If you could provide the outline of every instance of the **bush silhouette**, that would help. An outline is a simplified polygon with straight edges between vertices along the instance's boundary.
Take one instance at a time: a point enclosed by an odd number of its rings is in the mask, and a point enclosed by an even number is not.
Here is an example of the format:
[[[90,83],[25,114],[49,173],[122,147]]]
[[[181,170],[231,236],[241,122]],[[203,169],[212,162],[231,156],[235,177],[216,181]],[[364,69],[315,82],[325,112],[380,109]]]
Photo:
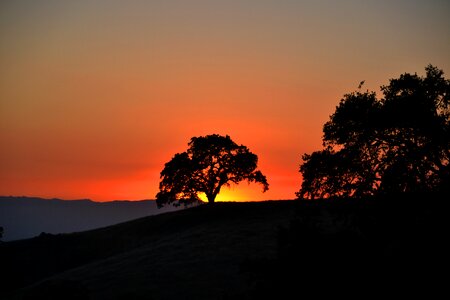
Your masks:
[[[323,129],[323,150],[303,155],[303,164],[299,167],[303,177],[301,189],[297,194],[298,198],[310,199],[334,197],[359,197],[371,195],[402,192],[435,191],[447,189],[450,170],[450,81],[443,77],[443,71],[429,64],[426,68],[426,77],[421,77],[416,74],[403,74],[399,78],[390,80],[389,85],[381,87],[384,97],[378,100],[374,92],[361,92],[361,90],[345,95]]]
[[[245,146],[236,144],[228,135],[224,136],[215,134],[205,136],[193,137],[188,145],[189,147],[187,151],[182,153],[177,153],[165,166],[161,173],[160,191],[156,196],[158,207],[171,203],[178,205],[182,203],[186,204],[200,202],[199,193],[205,193],[209,203],[213,203],[222,186],[230,186],[231,183],[237,184],[245,180],[262,184],[264,193],[268,188],[268,183],[266,177],[257,168],[258,157],[254,154]]]

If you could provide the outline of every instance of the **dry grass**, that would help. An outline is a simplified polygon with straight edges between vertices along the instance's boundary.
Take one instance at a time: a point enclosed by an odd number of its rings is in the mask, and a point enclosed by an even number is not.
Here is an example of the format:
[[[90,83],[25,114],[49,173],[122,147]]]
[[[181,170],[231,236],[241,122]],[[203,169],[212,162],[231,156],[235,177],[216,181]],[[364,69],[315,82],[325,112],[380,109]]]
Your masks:
[[[206,205],[181,211],[149,217],[101,229],[74,234],[49,236],[5,244],[2,250],[10,257],[8,265],[16,272],[11,278],[11,285],[26,285],[38,281],[33,287],[14,293],[18,298],[52,283],[70,282],[88,291],[90,299],[128,299],[132,298],[159,299],[219,299],[244,294],[247,287],[248,281],[240,271],[240,265],[245,259],[259,257],[273,257],[276,252],[276,238],[278,226],[287,225],[293,215],[294,204],[291,200],[280,202],[248,203],[218,203],[213,206]]]

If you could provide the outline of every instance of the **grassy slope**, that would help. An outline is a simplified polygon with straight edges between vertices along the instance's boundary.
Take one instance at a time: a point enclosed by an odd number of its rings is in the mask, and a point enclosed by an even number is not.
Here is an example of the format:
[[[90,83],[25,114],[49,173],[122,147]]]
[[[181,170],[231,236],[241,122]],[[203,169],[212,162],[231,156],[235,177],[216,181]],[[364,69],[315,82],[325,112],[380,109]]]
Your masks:
[[[329,278],[328,284],[340,278],[343,287],[352,286],[345,274],[350,270],[359,270],[351,278],[369,281],[370,290],[395,285],[401,293],[414,286],[413,292],[421,287],[429,294],[443,286],[440,280],[443,269],[442,260],[447,256],[448,222],[446,206],[448,195],[419,195],[414,194],[369,200],[296,202],[288,201],[253,203],[218,203],[213,206],[206,205],[181,211],[143,218],[106,228],[73,234],[47,236],[0,245],[0,254],[4,262],[1,269],[4,286],[1,291],[15,290],[10,299],[22,299],[24,294],[42,297],[25,299],[52,299],[49,291],[53,292],[54,299],[244,299],[248,293],[261,299],[275,291],[274,297],[288,286],[292,292],[304,291],[308,284],[298,279],[320,278],[319,282],[326,285],[324,279]],[[240,272],[249,264],[242,264],[248,259],[263,277],[256,284],[256,294],[252,294],[249,273]],[[277,237],[283,242],[281,260],[266,260],[257,258],[274,258],[277,253]],[[294,220],[289,230],[279,235],[279,226],[285,226]],[[400,280],[406,280],[406,285],[399,285]],[[424,285],[426,280],[433,284]]]
[[[1,247],[2,257],[8,258],[2,272],[6,272],[6,290],[29,284],[41,280],[38,284],[14,293],[14,298],[19,298],[24,293],[41,289],[47,285],[69,282],[73,289],[87,289],[91,299],[125,299],[129,298],[182,299],[210,299],[230,297],[245,292],[248,284],[244,274],[239,272],[240,265],[247,258],[275,256],[276,248],[276,240],[277,228],[281,225],[287,225],[293,215],[294,203],[290,201],[259,203],[219,203],[213,206],[202,206],[181,211],[138,219],[133,221],[101,229],[74,234],[47,236],[28,240],[6,243]]]

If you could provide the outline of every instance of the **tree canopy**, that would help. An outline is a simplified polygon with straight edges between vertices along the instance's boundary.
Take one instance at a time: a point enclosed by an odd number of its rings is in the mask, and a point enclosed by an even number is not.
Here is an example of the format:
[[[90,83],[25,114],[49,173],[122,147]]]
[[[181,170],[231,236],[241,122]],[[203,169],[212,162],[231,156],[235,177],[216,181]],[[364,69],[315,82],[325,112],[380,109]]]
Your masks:
[[[389,85],[380,87],[384,97],[378,99],[375,93],[361,90],[345,95],[323,128],[323,149],[303,156],[303,163],[300,168],[303,179],[300,191],[296,194],[300,198],[311,199],[333,197],[357,197],[382,193],[424,191],[448,189],[450,169],[449,163],[450,153],[450,81],[444,78],[444,71],[430,65],[425,68],[426,72],[425,77],[407,73],[389,81]]]
[[[205,136],[193,137],[188,145],[189,147],[186,152],[178,153],[167,163],[161,173],[160,190],[156,196],[157,204],[160,207],[166,204],[174,203],[175,205],[192,203],[200,201],[199,194],[204,193],[210,203],[214,202],[222,187],[240,183],[245,180],[252,182],[263,184],[263,192],[267,191],[269,186],[266,177],[257,168],[258,157],[249,150],[246,146],[237,144],[228,136],[223,136],[214,134]]]

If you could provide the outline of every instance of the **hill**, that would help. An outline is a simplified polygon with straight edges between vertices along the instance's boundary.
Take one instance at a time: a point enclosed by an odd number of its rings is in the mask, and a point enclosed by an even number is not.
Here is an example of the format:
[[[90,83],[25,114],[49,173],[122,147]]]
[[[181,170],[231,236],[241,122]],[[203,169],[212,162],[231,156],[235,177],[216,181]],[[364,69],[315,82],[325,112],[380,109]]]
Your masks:
[[[53,234],[83,231],[112,225],[142,217],[175,210],[175,207],[166,207],[162,209],[157,208],[155,201],[151,200],[133,201],[123,201],[95,202],[87,199],[76,200],[47,199],[31,197],[0,197],[0,224],[5,230],[3,240],[8,241],[29,238],[39,235],[43,232]]]
[[[80,233],[53,235],[44,235],[31,239],[5,243],[0,248],[2,257],[8,257],[6,264],[2,269],[7,289],[14,289],[25,286],[41,279],[49,278],[30,289],[35,291],[48,285],[68,285],[78,291],[81,285],[87,291],[92,299],[137,299],[141,296],[148,300],[148,294],[157,299],[174,299],[181,295],[187,298],[209,299],[222,295],[231,295],[245,291],[245,276],[239,273],[239,264],[247,258],[273,256],[276,251],[276,237],[278,226],[287,224],[293,214],[294,202],[290,201],[276,202],[246,203],[218,203],[212,207],[207,205],[170,213],[147,217],[105,228]]]
[[[354,201],[283,201],[244,203],[216,203],[143,218],[104,228],[72,234],[44,235],[31,239],[0,244],[0,254],[5,260],[1,270],[4,286],[1,290],[5,299],[243,299],[280,298],[280,293],[285,289],[292,293],[305,293],[313,288],[318,294],[328,289],[331,294],[337,291],[332,282],[339,282],[345,293],[363,284],[364,292],[377,291],[381,297],[385,286],[391,287],[402,279],[414,280],[401,287],[401,292],[408,286],[430,290],[424,279],[430,278],[438,285],[439,263],[445,255],[445,229],[448,222],[443,213],[442,199],[406,199],[378,199]]]

